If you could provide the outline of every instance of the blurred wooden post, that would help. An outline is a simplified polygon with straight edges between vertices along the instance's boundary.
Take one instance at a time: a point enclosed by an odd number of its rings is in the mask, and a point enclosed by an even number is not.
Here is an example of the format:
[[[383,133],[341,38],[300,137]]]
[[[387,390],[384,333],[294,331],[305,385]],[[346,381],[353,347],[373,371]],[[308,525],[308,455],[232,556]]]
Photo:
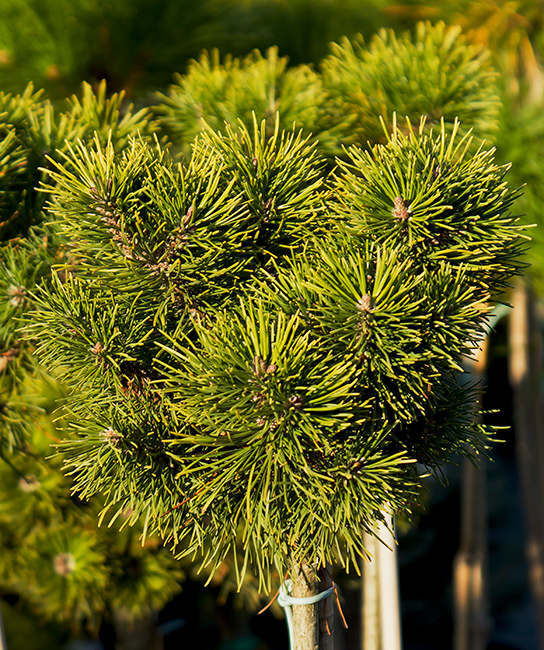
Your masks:
[[[361,601],[360,620],[360,646],[361,650],[380,650],[379,594],[377,547],[380,543],[374,536],[366,532],[363,535],[364,545],[372,559],[362,559],[360,563],[361,571],[361,590],[360,597]]]
[[[490,630],[490,621],[487,588],[487,510],[486,459],[481,457],[479,469],[468,460],[463,458],[461,486],[461,515],[460,546],[454,562],[453,576],[454,588],[454,650],[485,650]],[[465,367],[470,376],[470,382],[481,383],[486,375],[488,341],[486,337],[472,359],[466,360]],[[478,405],[481,410],[481,398]]]
[[[4,626],[1,610],[1,607],[0,609],[0,650],[7,650],[7,642],[6,642]]]
[[[396,542],[392,534],[393,517],[386,515],[387,525],[381,523],[377,530],[378,539],[368,533],[364,533],[364,544],[373,559],[361,562],[362,572],[361,597],[362,601],[361,618],[361,650],[401,650],[402,646],[401,635],[401,625]]]
[[[529,567],[529,577],[531,589],[536,603],[538,624],[538,649],[544,650],[544,447],[542,418],[544,414],[540,384],[542,377],[542,340],[540,331],[537,325],[533,298],[524,280],[519,280],[516,284],[512,296],[513,309],[510,318],[510,352],[509,363],[510,381],[514,396],[514,418],[516,441],[516,451],[525,516],[527,535],[526,549]]]

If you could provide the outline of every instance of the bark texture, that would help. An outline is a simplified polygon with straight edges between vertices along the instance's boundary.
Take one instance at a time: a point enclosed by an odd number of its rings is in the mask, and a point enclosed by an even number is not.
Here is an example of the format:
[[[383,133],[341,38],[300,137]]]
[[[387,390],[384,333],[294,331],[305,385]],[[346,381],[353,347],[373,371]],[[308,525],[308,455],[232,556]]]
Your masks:
[[[319,604],[312,605],[292,605],[293,634],[293,650],[319,650],[320,627],[319,622]],[[320,577],[315,567],[309,564],[304,564],[294,567],[292,578],[292,596],[298,598],[314,596],[320,592]]]

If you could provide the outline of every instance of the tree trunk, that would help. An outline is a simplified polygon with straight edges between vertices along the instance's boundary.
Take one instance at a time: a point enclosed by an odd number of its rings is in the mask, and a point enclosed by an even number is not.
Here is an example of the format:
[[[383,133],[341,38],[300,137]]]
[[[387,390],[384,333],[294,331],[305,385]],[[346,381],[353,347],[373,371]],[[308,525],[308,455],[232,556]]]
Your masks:
[[[487,588],[487,520],[486,458],[480,458],[480,468],[475,467],[468,459],[463,459],[461,493],[461,521],[460,546],[454,562],[454,650],[485,650],[490,630],[490,621]],[[487,337],[472,359],[466,362],[465,367],[470,376],[470,382],[483,382],[486,373],[488,341]],[[481,398],[478,407],[481,409]]]
[[[388,514],[386,518],[387,524],[381,523],[377,530],[378,539],[368,533],[364,533],[364,544],[372,557],[371,561],[362,561],[362,581],[361,646],[362,650],[401,650],[402,647],[396,542],[391,532],[394,520]]]
[[[517,459],[524,506],[527,532],[527,553],[530,585],[537,607],[538,631],[538,649],[544,650],[544,452],[542,419],[544,415],[540,385],[542,374],[541,352],[542,346],[541,334],[537,326],[533,299],[524,281],[520,280],[516,285],[512,297],[513,308],[510,320],[510,380],[514,395],[514,415]]]
[[[319,603],[310,605],[292,605],[292,650],[319,650],[320,624]],[[320,577],[314,566],[307,564],[293,567],[292,582],[292,590],[291,595],[296,598],[304,598],[318,595],[320,591]]]

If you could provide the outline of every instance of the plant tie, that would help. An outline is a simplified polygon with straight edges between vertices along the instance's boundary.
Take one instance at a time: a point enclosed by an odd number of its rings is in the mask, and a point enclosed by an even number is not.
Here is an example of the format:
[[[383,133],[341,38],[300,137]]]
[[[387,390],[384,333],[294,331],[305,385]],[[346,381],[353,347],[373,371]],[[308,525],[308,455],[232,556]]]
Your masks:
[[[281,585],[277,601],[280,606],[284,609],[287,623],[291,650],[294,648],[292,610],[292,605],[313,605],[325,599],[335,591],[335,584],[316,595],[307,597],[294,597],[290,595],[292,588],[292,580],[287,580]]]

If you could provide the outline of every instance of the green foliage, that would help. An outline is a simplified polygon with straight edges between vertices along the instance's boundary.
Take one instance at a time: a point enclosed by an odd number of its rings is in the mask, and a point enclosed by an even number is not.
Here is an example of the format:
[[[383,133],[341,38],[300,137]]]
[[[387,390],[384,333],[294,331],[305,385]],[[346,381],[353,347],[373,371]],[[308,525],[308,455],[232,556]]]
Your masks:
[[[542,154],[544,150],[544,126],[542,120],[542,101],[519,107],[510,102],[506,102],[502,112],[501,139],[498,145],[498,152],[502,159],[512,161],[512,176],[515,182],[523,186],[523,195],[517,200],[516,209],[522,214],[524,223],[537,224],[529,231],[532,239],[531,247],[526,250],[526,260],[529,265],[528,272],[539,295],[541,295],[544,288],[544,269],[542,252],[544,248],[544,226],[541,207],[544,201],[544,168],[542,164]]]
[[[10,399],[24,396],[37,359],[68,387],[59,425],[65,437],[59,447],[75,493],[91,506],[74,510],[57,477],[25,460],[12,463],[24,494],[18,510],[57,519],[58,529],[28,530],[28,559],[50,575],[55,590],[45,614],[91,620],[107,606],[139,610],[144,600],[156,607],[174,592],[169,563],[155,550],[136,551],[134,536],[166,538],[179,558],[195,557],[207,578],[230,570],[239,586],[250,567],[265,590],[300,562],[334,562],[350,568],[365,551],[360,537],[390,510],[409,516],[421,491],[421,471],[435,471],[454,452],[474,457],[487,449],[489,431],[475,422],[475,388],[457,384],[462,359],[480,343],[490,306],[521,266],[518,257],[524,235],[510,209],[517,195],[504,181],[506,169],[459,131],[458,114],[482,136],[493,131],[497,108],[492,72],[482,52],[467,46],[458,29],[420,24],[413,39],[384,32],[365,47],[363,43],[336,45],[319,74],[305,66],[289,69],[275,49],[240,60],[204,55],[161,99],[161,120],[185,155],[178,164],[154,134],[156,127],[147,112],[122,114],[119,96],[107,101],[104,88],[93,94],[89,87],[60,115],[30,89],[18,100],[5,95],[1,186],[6,207],[2,330],[8,353],[4,371]],[[117,538],[80,536],[100,509],[100,518],[124,529]],[[0,527],[8,548],[18,543],[17,534],[0,516]],[[397,128],[395,111],[421,123],[419,130]],[[87,581],[102,558],[108,562],[95,583]],[[31,488],[47,484],[49,499],[39,500]],[[333,170],[331,155],[353,141]],[[24,430],[4,437],[13,446],[24,440]],[[24,337],[12,327],[14,313],[24,326]],[[65,530],[77,523],[77,534],[67,540]],[[109,596],[94,599],[100,584]],[[38,584],[29,572],[25,583]],[[32,586],[39,603],[43,592]],[[15,476],[5,486],[15,490]]]
[[[455,377],[463,357],[483,336],[487,303],[520,268],[516,256],[523,235],[509,209],[517,193],[504,184],[505,169],[494,165],[491,153],[471,152],[468,138],[457,139],[457,124],[448,136],[444,123],[438,132],[395,128],[387,144],[365,152],[353,146],[333,174],[327,174],[315,147],[294,133],[267,133],[265,120],[250,133],[243,124],[220,135],[208,130],[196,140],[189,162],[174,166],[161,149],[136,139],[126,153],[116,153],[111,146],[71,149],[52,173],[52,210],[71,245],[71,272],[40,292],[39,308],[27,332],[38,341],[38,356],[78,390],[69,401],[71,439],[61,446],[77,491],[85,498],[102,491],[114,518],[130,507],[132,523],[143,517],[145,529],[169,538],[179,556],[196,555],[211,573],[230,560],[241,583],[250,564],[267,590],[274,570],[283,576],[292,564],[317,558],[351,565],[363,552],[360,530],[371,530],[386,508],[409,513],[419,494],[416,460],[434,470],[452,451],[467,454],[485,451],[488,433],[470,417],[476,408],[473,388],[457,386]]]
[[[329,159],[342,153],[342,145],[357,144],[364,147],[387,140],[387,133],[393,128],[395,113],[416,123],[425,114],[428,126],[437,125],[443,118],[451,130],[456,119],[475,129],[479,137],[493,138],[497,130],[500,105],[496,85],[496,75],[489,64],[487,52],[475,46],[469,46],[459,28],[418,23],[413,37],[408,33],[398,38],[392,30],[383,30],[371,39],[367,46],[360,35],[351,41],[344,37],[340,45],[333,42],[331,54],[322,61],[320,75],[305,65],[287,68],[287,58],[278,58],[278,48],[269,49],[266,59],[257,51],[242,60],[227,57],[221,65],[217,51],[190,64],[186,75],[179,75],[167,95],[159,95],[159,104],[156,109],[163,127],[176,144],[186,152],[189,145],[206,123],[218,131],[225,132],[225,123],[234,127],[240,119],[250,130],[254,112],[258,121],[266,120],[268,134],[272,133],[276,111],[281,115],[281,128],[291,128],[293,124],[318,140],[321,150]]]
[[[331,96],[336,122],[348,116],[351,122],[345,133],[347,143],[384,142],[384,134],[379,118],[383,117],[390,131],[393,121],[393,112],[416,123],[425,114],[429,125],[437,124],[442,119],[450,125],[458,118],[463,125],[471,126],[480,138],[493,137],[496,132],[500,105],[495,84],[496,76],[488,62],[488,54],[480,48],[468,44],[459,27],[448,27],[442,22],[434,26],[422,22],[417,24],[413,38],[408,32],[399,39],[392,30],[381,30],[366,46],[362,38],[351,42],[347,39],[332,46],[332,53],[321,63],[324,88]]]
[[[22,95],[13,96],[9,94],[0,93],[0,155],[0,192],[0,237],[2,241],[15,238],[19,235],[27,235],[32,227],[41,224],[46,195],[36,191],[37,186],[45,179],[47,166],[70,144],[79,141],[86,142],[95,136],[105,141],[109,138],[115,147],[120,149],[127,145],[127,134],[139,131],[147,138],[154,129],[154,123],[149,118],[149,111],[145,109],[133,113],[130,105],[121,112],[124,93],[106,98],[106,85],[102,82],[96,94],[88,84],[82,85],[82,99],[74,96],[67,101],[68,107],[65,112],[57,113],[50,101],[42,99],[42,93],[34,93],[32,85],[28,86]]]
[[[278,128],[268,139],[264,122],[260,128],[254,127],[253,136],[240,124],[239,136],[229,128],[225,137],[209,130],[199,139],[187,164],[174,164],[159,147],[150,148],[144,141],[134,141],[131,147],[119,157],[111,146],[104,148],[97,142],[92,150],[82,146],[71,151],[65,163],[52,172],[57,200],[51,210],[58,218],[58,226],[73,245],[72,256],[86,258],[83,265],[87,273],[97,275],[128,304],[144,295],[159,307],[154,323],[161,317],[161,323],[173,309],[187,308],[197,310],[224,299],[261,266],[269,266],[275,258],[301,247],[310,230],[319,229],[322,207],[319,189],[323,184],[321,173],[323,161],[315,149],[298,134],[280,134]],[[78,249],[78,241],[83,240],[98,253],[91,256]],[[80,326],[82,315],[75,313],[74,326]]]
[[[279,110],[281,117],[280,128],[290,129],[294,123],[307,134],[319,136],[321,146],[332,145],[334,134],[327,131],[333,127],[326,112],[327,98],[318,75],[309,66],[287,67],[288,59],[278,57],[278,48],[270,48],[265,59],[258,50],[241,60],[228,57],[221,64],[218,51],[214,50],[210,55],[204,53],[199,60],[191,63],[185,76],[177,75],[175,84],[170,87],[168,95],[159,95],[160,103],[157,108],[162,123],[173,140],[186,148],[202,130],[205,122],[217,132],[225,133],[226,126],[236,127],[239,121],[251,130],[255,114],[259,123],[264,119],[268,136],[273,134]]]
[[[5,0],[0,7],[0,88],[20,93],[30,80],[44,89],[55,99],[62,99],[78,88],[82,80],[94,84],[106,78],[109,87],[117,90],[124,89],[133,96],[143,96],[170,83],[173,73],[185,70],[189,60],[198,57],[203,50],[217,48],[241,57],[256,48],[264,51],[274,46],[294,64],[317,63],[327,54],[328,42],[360,32],[369,35],[384,24],[383,0],[289,0],[200,0],[196,3],[188,0],[62,0]]]
[[[43,381],[27,387],[27,391],[40,395],[41,414],[34,417],[26,442],[29,454],[12,456],[11,462],[0,464],[0,528],[4,562],[0,568],[0,583],[3,589],[17,594],[44,618],[66,623],[72,627],[96,627],[107,612],[121,605],[129,610],[131,616],[138,617],[144,609],[161,608],[179,589],[179,580],[182,576],[178,565],[167,551],[158,545],[158,540],[150,538],[145,549],[138,538],[142,528],[137,526],[125,531],[121,536],[118,531],[97,528],[96,524],[102,504],[98,498],[86,504],[70,496],[71,481],[60,472],[60,459],[45,458],[51,451],[49,444],[58,440],[44,395],[59,395],[59,388]]]
[[[493,160],[494,150],[484,151],[481,146],[475,153],[470,154],[472,138],[464,137],[456,142],[459,123],[455,119],[451,137],[447,139],[444,122],[439,137],[424,132],[424,122],[420,125],[419,138],[415,136],[410,126],[408,136],[399,132],[395,124],[393,135],[387,145],[363,152],[355,148],[350,148],[351,162],[341,163],[334,189],[351,236],[370,237],[380,243],[408,247],[417,266],[436,272],[443,261],[448,262],[453,269],[464,267],[474,278],[465,280],[482,290],[481,299],[486,301],[488,293],[495,294],[503,288],[508,269],[519,267],[520,242],[519,231],[505,216],[520,192],[512,192],[504,179],[508,166],[498,166]]]
[[[106,98],[106,86],[102,84],[95,96],[89,85],[83,84],[82,98],[72,97],[65,112],[57,113],[50,102],[34,91],[30,84],[21,96],[0,93],[0,239],[4,244],[0,253],[1,264],[0,283],[0,341],[1,347],[0,368],[0,385],[3,416],[0,421],[0,447],[24,447],[24,437],[36,408],[32,403],[21,399],[17,387],[28,372],[34,372],[36,363],[32,356],[32,344],[20,336],[20,323],[32,306],[31,294],[36,286],[48,280],[52,263],[64,261],[63,238],[48,224],[44,224],[44,207],[47,197],[45,193],[37,191],[37,186],[46,176],[48,167],[71,143],[87,141],[91,137],[108,139],[112,146],[121,149],[126,145],[127,134],[138,130],[147,138],[154,128],[146,109],[133,114],[129,105],[121,116],[122,94]]]
[[[62,233],[45,217],[44,208],[48,196],[35,187],[47,174],[46,168],[78,142],[81,147],[91,136],[118,151],[126,146],[128,133],[141,132],[141,138],[149,137],[154,128],[146,110],[133,113],[129,107],[121,107],[122,96],[107,98],[105,84],[95,93],[85,84],[81,98],[70,98],[66,112],[60,113],[29,86],[22,96],[0,95],[0,213],[2,217],[0,259],[0,470],[0,543],[2,547],[0,573],[1,588],[16,594],[44,617],[76,626],[96,626],[108,611],[121,605],[137,618],[145,607],[161,607],[179,588],[180,569],[169,553],[152,538],[144,551],[138,539],[141,528],[134,527],[122,538],[110,531],[97,530],[96,523],[103,504],[99,498],[87,505],[70,495],[71,481],[61,473],[59,459],[51,459],[50,443],[58,441],[51,414],[65,396],[61,386],[35,359],[35,342],[20,332],[34,304],[36,288],[50,282],[52,264],[72,262]]]

